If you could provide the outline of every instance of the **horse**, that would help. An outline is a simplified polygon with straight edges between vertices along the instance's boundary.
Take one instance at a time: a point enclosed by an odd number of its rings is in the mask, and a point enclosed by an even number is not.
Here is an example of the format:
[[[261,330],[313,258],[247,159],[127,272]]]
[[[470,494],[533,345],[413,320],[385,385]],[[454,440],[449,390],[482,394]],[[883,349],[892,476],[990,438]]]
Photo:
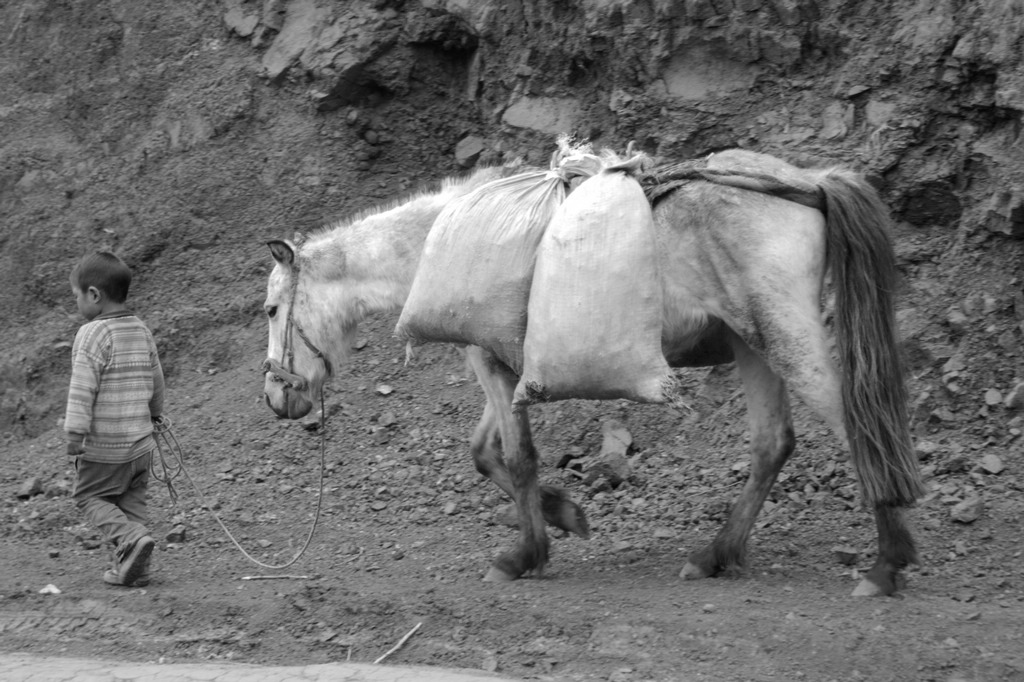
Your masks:
[[[691,553],[679,573],[683,579],[703,579],[745,566],[747,543],[759,511],[796,443],[789,396],[791,390],[825,421],[849,451],[864,503],[873,511],[877,529],[877,558],[853,591],[854,596],[892,595],[902,586],[902,569],[917,562],[917,550],[903,513],[924,491],[908,428],[907,399],[894,312],[897,274],[887,207],[862,175],[845,168],[804,169],[771,156],[740,149],[713,154],[694,172],[663,175],[651,195],[663,297],[662,352],[672,368],[703,367],[734,362],[745,393],[750,433],[751,464],[747,479],[726,520],[710,544]],[[296,419],[307,415],[328,376],[346,359],[358,322],[371,313],[398,310],[407,298],[428,231],[446,203],[501,175],[501,169],[489,168],[443,181],[438,188],[325,227],[299,244],[281,238],[267,242],[275,263],[268,279],[265,309],[270,325],[264,385],[265,402],[278,416]],[[518,375],[488,350],[470,345],[464,353],[486,397],[482,416],[469,441],[475,467],[516,501],[519,525],[517,544],[493,561],[484,580],[504,581],[542,572],[550,557],[546,523],[587,538],[589,530],[584,512],[559,488],[540,485],[527,407],[512,403]],[[830,272],[835,300],[832,317],[839,365],[832,363],[822,308],[826,274]]]

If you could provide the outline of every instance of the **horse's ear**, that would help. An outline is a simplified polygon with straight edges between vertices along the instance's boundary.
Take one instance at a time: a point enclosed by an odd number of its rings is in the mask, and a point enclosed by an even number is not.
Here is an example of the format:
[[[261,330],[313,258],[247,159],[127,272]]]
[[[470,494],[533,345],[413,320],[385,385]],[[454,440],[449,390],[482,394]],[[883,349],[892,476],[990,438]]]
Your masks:
[[[269,247],[274,258],[277,262],[285,266],[291,266],[294,261],[295,252],[292,244],[286,240],[275,239],[267,242],[267,246]]]

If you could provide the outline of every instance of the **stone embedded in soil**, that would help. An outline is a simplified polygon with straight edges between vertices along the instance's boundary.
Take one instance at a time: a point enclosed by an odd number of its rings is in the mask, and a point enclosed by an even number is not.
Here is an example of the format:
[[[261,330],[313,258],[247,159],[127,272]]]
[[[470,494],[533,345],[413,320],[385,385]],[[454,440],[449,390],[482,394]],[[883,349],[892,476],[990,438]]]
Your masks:
[[[1000,392],[995,389],[988,389],[985,393],[984,397],[986,405],[991,407],[999,405],[1003,402],[1003,398]]]
[[[915,451],[919,460],[923,460],[928,458],[939,450],[939,445],[931,441],[923,440],[917,442],[915,445]]]
[[[66,480],[60,480],[48,484],[44,486],[44,494],[50,498],[70,496],[72,490],[72,485],[70,481]]]
[[[244,13],[240,6],[233,6],[224,15],[223,19],[225,24],[228,29],[235,32],[241,37],[246,38],[253,34],[259,22],[259,18],[255,15]]]
[[[1003,190],[993,193],[987,201],[984,225],[990,231],[1018,238],[1024,238],[1024,225],[1021,221],[1022,199],[1018,191],[1008,191]]]
[[[981,467],[987,474],[997,475],[1005,469],[1005,466],[1002,461],[997,455],[991,454],[986,454],[981,461]]]
[[[831,547],[832,556],[842,565],[854,565],[859,559],[859,551],[848,545],[839,545]]]
[[[603,442],[600,453],[595,457],[585,459],[583,463],[585,474],[584,482],[588,485],[592,485],[603,477],[613,487],[617,487],[629,478],[632,472],[628,457],[628,453],[633,441],[631,434],[622,424],[614,420],[608,420],[602,424]]]
[[[40,477],[34,476],[24,481],[17,491],[16,496],[19,499],[28,499],[36,495],[42,494],[44,490],[42,482]]]
[[[950,515],[953,520],[960,523],[969,524],[975,522],[981,515],[984,509],[984,502],[980,497],[976,496],[965,499],[953,506],[950,511]]]
[[[455,147],[454,154],[456,162],[461,168],[469,168],[475,165],[480,156],[486,147],[486,141],[481,137],[473,135],[469,135],[458,142]]]
[[[1004,405],[1009,409],[1019,409],[1024,407],[1024,382],[1018,382],[1007,394],[1004,399]]]
[[[166,541],[169,543],[179,544],[185,542],[187,535],[185,525],[177,524],[165,537]]]
[[[966,330],[970,323],[969,318],[958,308],[951,308],[947,313],[947,318],[946,320],[951,329],[958,332],[962,332]]]
[[[971,466],[970,460],[964,454],[956,454],[951,456],[941,463],[938,469],[938,473],[955,473],[969,470]]]

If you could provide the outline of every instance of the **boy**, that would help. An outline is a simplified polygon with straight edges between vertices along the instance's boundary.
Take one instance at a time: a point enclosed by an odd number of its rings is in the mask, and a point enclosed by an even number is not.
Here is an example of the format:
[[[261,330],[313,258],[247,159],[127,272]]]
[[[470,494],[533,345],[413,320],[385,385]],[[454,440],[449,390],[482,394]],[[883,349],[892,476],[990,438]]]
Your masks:
[[[133,274],[121,259],[109,252],[97,252],[83,258],[71,273],[70,281],[79,312],[87,321],[76,334],[72,352],[72,370],[64,428],[68,439],[67,453],[75,458],[77,476],[72,498],[87,520],[115,547],[115,565],[102,576],[108,585],[141,586],[148,584],[150,558],[155,544],[148,531],[146,501],[149,467],[156,444],[153,435],[153,420],[161,418],[163,407],[164,377],[153,337],[146,325],[129,311],[125,303]]]

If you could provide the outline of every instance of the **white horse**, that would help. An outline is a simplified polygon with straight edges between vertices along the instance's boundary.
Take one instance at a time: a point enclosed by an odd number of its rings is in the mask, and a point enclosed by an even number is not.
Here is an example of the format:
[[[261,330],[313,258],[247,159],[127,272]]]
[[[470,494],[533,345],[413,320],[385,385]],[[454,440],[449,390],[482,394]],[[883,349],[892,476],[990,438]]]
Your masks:
[[[896,276],[886,208],[862,177],[845,169],[804,170],[769,156],[736,150],[716,155],[698,172],[662,174],[664,192],[653,204],[664,296],[662,352],[673,367],[699,367],[735,361],[746,393],[753,466],[725,524],[710,545],[691,554],[680,575],[688,579],[709,577],[744,563],[747,541],[759,510],[795,445],[788,393],[791,389],[825,420],[849,448],[864,499],[877,520],[878,556],[854,595],[894,594],[900,570],[916,560],[916,549],[902,512],[923,492],[907,426],[905,386],[898,351],[892,298]],[[346,357],[358,322],[368,314],[399,309],[407,297],[427,233],[446,202],[500,176],[502,169],[483,169],[464,179],[447,179],[439,189],[324,229],[298,246],[282,239],[268,242],[276,263],[268,282],[269,347],[264,389],[267,404],[280,416],[296,419],[308,413],[324,381]],[[584,513],[557,488],[540,486],[526,407],[513,406],[512,395],[519,377],[486,350],[469,346],[467,356],[487,397],[482,418],[471,438],[471,451],[477,468],[517,502],[520,531],[517,546],[499,556],[485,576],[490,580],[510,580],[545,567],[550,549],[544,521],[586,537],[588,530]],[[830,359],[820,306],[825,271],[831,270],[836,294],[835,327],[841,369],[837,370]]]

